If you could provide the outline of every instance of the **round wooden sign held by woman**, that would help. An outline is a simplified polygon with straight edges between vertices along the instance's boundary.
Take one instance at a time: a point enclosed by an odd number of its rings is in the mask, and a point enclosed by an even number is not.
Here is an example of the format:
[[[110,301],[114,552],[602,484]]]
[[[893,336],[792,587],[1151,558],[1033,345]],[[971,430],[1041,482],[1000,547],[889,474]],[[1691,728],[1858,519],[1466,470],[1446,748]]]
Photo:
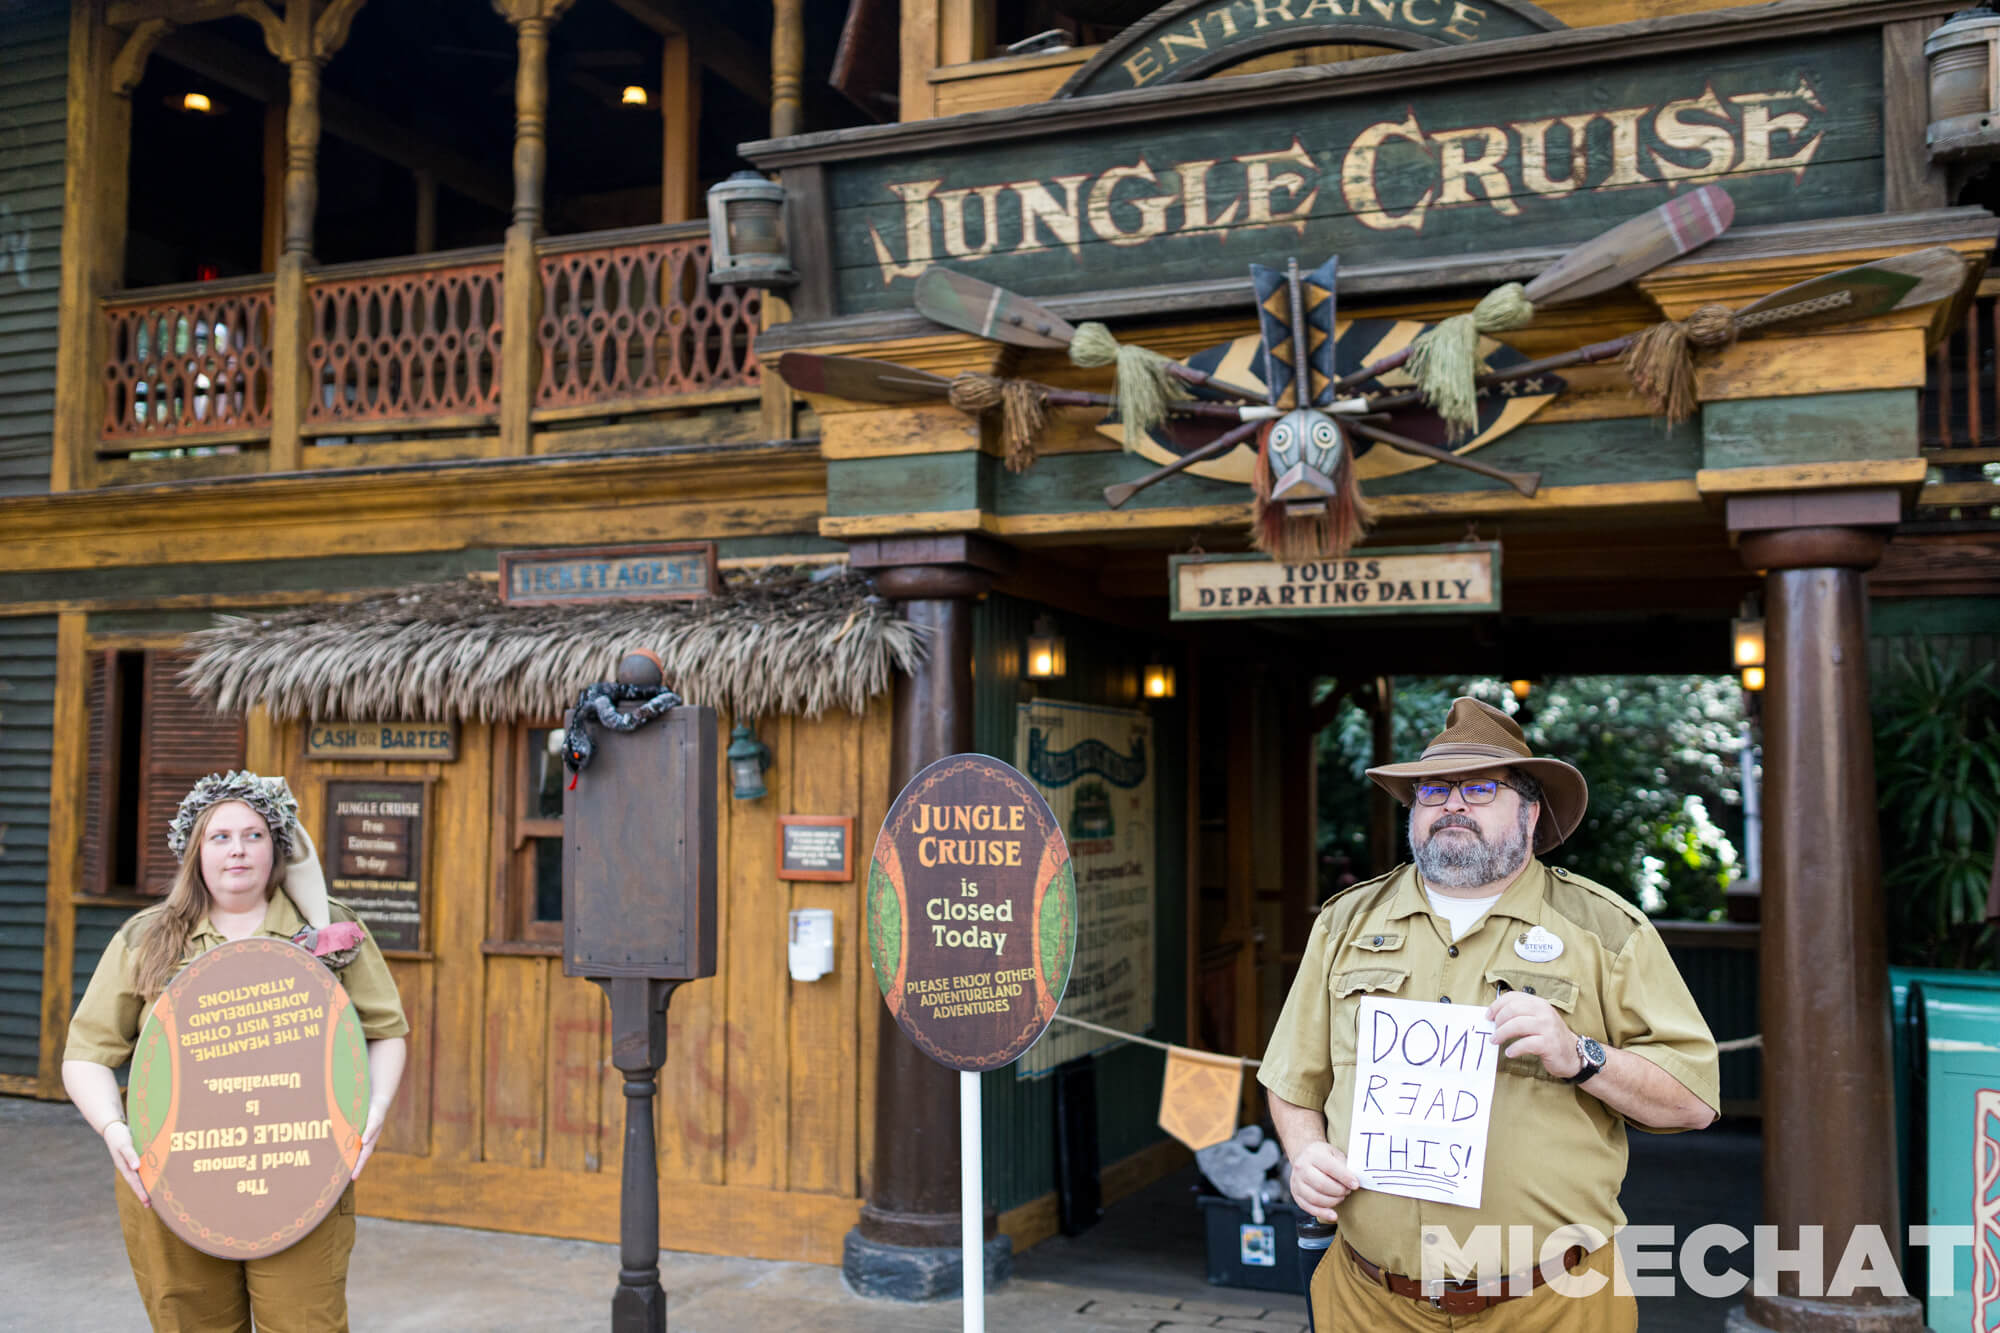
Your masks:
[[[158,1216],[189,1245],[218,1257],[246,1261],[279,1252],[309,1233],[339,1201],[358,1159],[369,1105],[369,1068],[361,1029],[348,994],[333,974],[301,946],[266,936],[221,944],[188,965],[162,992],[137,1040],[128,1091],[128,1115],[142,1180]]]
[[[1067,982],[1075,945],[1076,895],[1068,848],[1056,818],[1025,776],[1003,762],[974,753],[941,758],[918,774],[892,804],[878,837],[869,876],[867,906],[871,956],[879,986],[893,1016],[921,1050],[940,1063],[963,1072],[1002,1068],[1027,1052],[1053,1019]]]

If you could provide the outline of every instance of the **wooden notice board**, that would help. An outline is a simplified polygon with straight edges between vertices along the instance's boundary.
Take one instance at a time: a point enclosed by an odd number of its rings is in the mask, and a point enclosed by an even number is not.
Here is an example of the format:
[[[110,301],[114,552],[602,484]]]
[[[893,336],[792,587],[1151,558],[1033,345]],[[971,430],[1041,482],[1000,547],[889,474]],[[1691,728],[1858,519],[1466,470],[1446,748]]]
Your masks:
[[[384,952],[418,952],[425,948],[425,896],[423,890],[427,846],[429,790],[428,781],[334,781],[327,784],[325,837],[322,849],[330,875],[330,893],[358,913]]]
[[[777,878],[788,880],[825,881],[850,881],[853,877],[853,843],[855,818],[847,815],[779,815],[777,826]]]

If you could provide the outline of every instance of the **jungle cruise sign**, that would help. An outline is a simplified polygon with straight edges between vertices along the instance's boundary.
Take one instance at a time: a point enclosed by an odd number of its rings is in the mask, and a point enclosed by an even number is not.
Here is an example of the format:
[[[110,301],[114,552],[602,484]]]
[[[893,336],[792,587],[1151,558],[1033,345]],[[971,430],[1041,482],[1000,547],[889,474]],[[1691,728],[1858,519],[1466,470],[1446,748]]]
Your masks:
[[[1720,180],[1735,198],[1737,226],[1876,212],[1882,203],[1880,32],[1863,28],[1807,40],[1715,46],[1686,54],[1480,80],[1428,82],[1393,97],[1342,95],[1337,84],[1318,97],[1175,120],[1170,102],[1146,123],[1103,125],[1078,102],[1075,117],[1012,130],[997,121],[960,145],[919,155],[845,156],[825,161],[837,308],[842,314],[909,307],[914,278],[938,262],[1031,295],[1234,277],[1277,245],[1302,254],[1339,253],[1345,266],[1578,242],[1690,185]]]

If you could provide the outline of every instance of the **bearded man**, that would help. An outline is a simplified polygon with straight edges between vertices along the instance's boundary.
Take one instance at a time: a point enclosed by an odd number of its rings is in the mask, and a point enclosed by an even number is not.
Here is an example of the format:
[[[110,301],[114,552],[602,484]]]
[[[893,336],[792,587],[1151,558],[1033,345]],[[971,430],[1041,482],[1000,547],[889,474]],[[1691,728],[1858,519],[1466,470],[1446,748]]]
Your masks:
[[[1587,783],[1573,765],[1532,754],[1519,727],[1499,709],[1461,697],[1419,759],[1369,770],[1368,776],[1408,806],[1413,863],[1340,893],[1323,907],[1259,1072],[1291,1169],[1293,1198],[1310,1214],[1338,1225],[1338,1241],[1315,1271],[1310,1295],[1317,1329],[1442,1329],[1477,1314],[1476,1327],[1501,1333],[1632,1330],[1637,1310],[1610,1239],[1625,1220],[1617,1199],[1627,1164],[1627,1125],[1661,1133],[1706,1127],[1719,1116],[1716,1045],[1657,931],[1640,911],[1603,886],[1538,860],[1577,829],[1587,806]],[[1480,1005],[1499,1055],[1480,1203],[1472,1209],[1365,1189],[1346,1158],[1357,1060],[1357,1014],[1370,997]]]

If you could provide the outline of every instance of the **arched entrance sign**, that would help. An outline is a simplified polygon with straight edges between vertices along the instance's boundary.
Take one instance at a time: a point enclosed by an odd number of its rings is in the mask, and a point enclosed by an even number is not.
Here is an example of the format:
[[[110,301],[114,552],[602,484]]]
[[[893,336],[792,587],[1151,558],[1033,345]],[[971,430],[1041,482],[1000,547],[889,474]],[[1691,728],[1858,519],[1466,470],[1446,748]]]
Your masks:
[[[1416,50],[1492,41],[1561,29],[1567,26],[1527,0],[1335,0],[1173,0],[1122,31],[1065,83],[1054,98],[1072,98],[1198,80],[1258,55],[1305,46],[1351,44]]]

